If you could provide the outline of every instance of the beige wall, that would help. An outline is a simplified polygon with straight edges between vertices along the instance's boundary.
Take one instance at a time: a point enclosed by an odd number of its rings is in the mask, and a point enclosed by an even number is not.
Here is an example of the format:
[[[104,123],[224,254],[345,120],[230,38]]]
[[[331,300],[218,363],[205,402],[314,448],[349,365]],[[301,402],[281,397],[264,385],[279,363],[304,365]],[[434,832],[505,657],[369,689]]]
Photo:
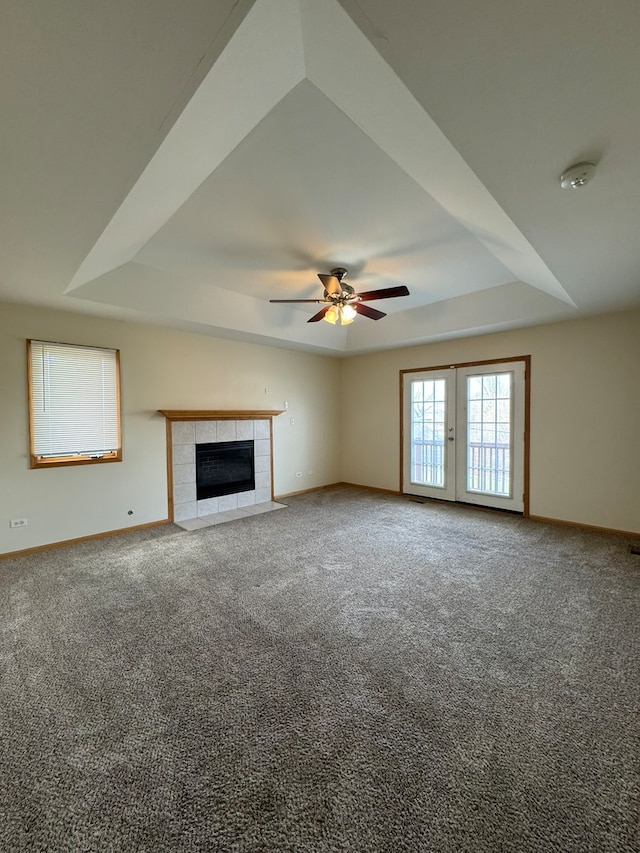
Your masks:
[[[334,439],[339,433],[339,359],[194,335],[125,322],[112,321],[16,305],[0,304],[0,549],[4,553],[167,518],[165,422],[156,409],[280,409],[286,399],[290,411],[274,419],[274,487],[276,495],[335,482],[341,478]],[[118,348],[121,353],[123,436],[123,463],[34,470],[28,468],[28,445],[25,338],[34,338]],[[27,517],[28,528],[9,529],[9,519]]]
[[[345,481],[388,489],[399,489],[399,370],[530,354],[532,358],[531,395],[531,514],[580,523],[640,533],[640,311],[628,312],[349,358],[343,361],[342,435],[343,439],[342,477]]]
[[[274,420],[274,485],[276,496],[341,480],[394,490],[399,488],[399,370],[527,354],[532,356],[531,449],[531,514],[640,533],[640,311],[594,318],[342,359],[210,338],[146,326],[14,305],[0,305],[0,554],[163,519],[167,516],[164,418],[156,414],[157,408],[280,408],[286,399],[290,410]],[[121,349],[124,461],[120,464],[84,466],[31,471],[28,466],[25,338],[29,337],[114,347]],[[11,530],[8,520],[27,516],[28,528]]]

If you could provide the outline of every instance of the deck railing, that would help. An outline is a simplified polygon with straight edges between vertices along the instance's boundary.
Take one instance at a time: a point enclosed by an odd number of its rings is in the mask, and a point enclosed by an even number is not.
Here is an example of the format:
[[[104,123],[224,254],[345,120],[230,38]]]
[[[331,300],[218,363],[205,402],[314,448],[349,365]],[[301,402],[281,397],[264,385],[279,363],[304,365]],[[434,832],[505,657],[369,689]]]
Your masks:
[[[508,444],[495,443],[470,442],[467,448],[467,490],[506,496],[510,494],[510,448]],[[421,440],[412,442],[412,482],[437,487],[444,487],[444,441]]]

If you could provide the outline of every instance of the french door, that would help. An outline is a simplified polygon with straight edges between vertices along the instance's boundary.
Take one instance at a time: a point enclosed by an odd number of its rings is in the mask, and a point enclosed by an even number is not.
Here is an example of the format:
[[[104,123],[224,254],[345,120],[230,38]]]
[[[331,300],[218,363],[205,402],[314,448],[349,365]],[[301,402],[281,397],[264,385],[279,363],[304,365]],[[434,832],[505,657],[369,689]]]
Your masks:
[[[523,512],[524,501],[525,360],[508,362],[403,372],[403,493],[457,501]]]

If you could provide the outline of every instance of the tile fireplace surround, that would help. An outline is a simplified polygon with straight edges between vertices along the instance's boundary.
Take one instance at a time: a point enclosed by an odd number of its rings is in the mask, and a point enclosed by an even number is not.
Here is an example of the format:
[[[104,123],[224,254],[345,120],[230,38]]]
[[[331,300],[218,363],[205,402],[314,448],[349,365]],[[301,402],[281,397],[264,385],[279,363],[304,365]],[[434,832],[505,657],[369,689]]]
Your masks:
[[[262,511],[280,507],[273,500],[272,419],[281,411],[196,411],[158,410],[166,417],[167,431],[168,497],[170,519],[189,529]],[[196,479],[195,452],[196,444],[234,441],[254,440],[255,490],[200,500],[196,500]]]

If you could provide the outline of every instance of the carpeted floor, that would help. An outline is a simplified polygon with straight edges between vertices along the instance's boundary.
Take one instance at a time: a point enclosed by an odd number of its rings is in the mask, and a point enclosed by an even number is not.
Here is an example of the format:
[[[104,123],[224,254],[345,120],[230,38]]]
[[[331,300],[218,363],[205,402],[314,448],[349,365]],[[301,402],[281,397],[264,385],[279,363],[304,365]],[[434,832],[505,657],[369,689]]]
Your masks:
[[[0,851],[265,851],[363,851],[423,851],[608,853],[640,850],[640,702],[640,557],[629,555],[626,540],[529,522],[520,518],[431,502],[423,504],[352,488],[337,488],[289,499],[287,509],[192,532],[169,526],[0,562]]]

